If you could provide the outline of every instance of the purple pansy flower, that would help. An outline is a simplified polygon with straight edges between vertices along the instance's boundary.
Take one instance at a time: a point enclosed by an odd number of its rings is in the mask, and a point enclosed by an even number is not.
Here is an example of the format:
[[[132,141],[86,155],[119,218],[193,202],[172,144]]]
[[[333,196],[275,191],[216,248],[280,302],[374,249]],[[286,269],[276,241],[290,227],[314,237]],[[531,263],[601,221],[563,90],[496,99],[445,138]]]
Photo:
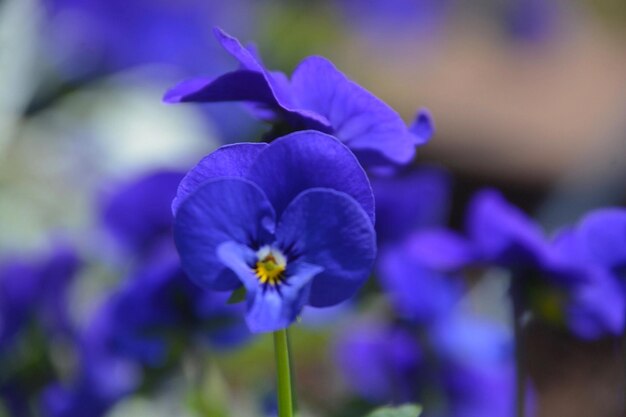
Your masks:
[[[0,402],[4,402],[11,414],[17,416],[28,416],[30,404],[37,398],[44,383],[53,376],[51,367],[49,351],[50,346],[65,345],[59,341],[73,341],[75,330],[68,311],[68,295],[70,286],[80,266],[79,259],[73,248],[57,241],[48,253],[31,258],[16,257],[3,263],[0,269],[0,370]],[[28,368],[28,373],[23,372]]]
[[[614,273],[622,278],[626,277],[626,209],[622,208],[614,207],[596,210],[590,213],[582,219],[578,227],[578,236],[588,258],[593,261],[610,269]]]
[[[183,0],[175,2],[155,2],[148,0],[134,0],[130,2],[119,0],[42,0],[47,12],[47,21],[56,55],[66,58],[65,69],[73,73],[88,71],[97,72],[106,72],[122,70],[133,66],[158,63],[173,65],[186,72],[215,70],[224,66],[212,45],[210,29],[211,25],[223,21],[241,24],[241,29],[249,28],[251,22],[243,12],[253,6],[248,0],[234,0],[227,2],[200,0]],[[200,59],[208,52],[216,57],[213,59]]]
[[[171,199],[175,196],[178,185],[184,176],[183,172],[164,170],[160,170],[148,174],[121,185],[102,202],[101,219],[104,229],[125,252],[132,254],[137,258],[149,257],[160,250],[165,246],[171,246],[172,232]]]
[[[368,322],[346,329],[339,338],[334,351],[338,367],[350,387],[365,399],[378,403],[402,403],[415,400],[423,404],[425,415],[464,417],[474,416],[503,417],[511,415],[513,407],[513,351],[510,337],[499,327],[475,319],[447,316],[419,336],[408,328],[397,325],[388,325],[378,322]]]
[[[417,341],[411,333],[402,327],[388,326],[383,323],[370,321],[353,325],[339,336],[333,353],[339,369],[348,384],[361,396],[371,401],[381,403],[391,402],[400,404],[406,402],[415,401],[418,394],[418,376],[424,361],[422,350]]]
[[[468,233],[480,256],[479,261],[484,264],[504,267],[512,273],[513,297],[520,297],[527,307],[534,307],[556,302],[564,317],[556,319],[564,321],[573,332],[582,338],[594,338],[607,333],[617,333],[623,326],[624,299],[614,291],[615,285],[607,274],[585,255],[574,233],[565,229],[551,241],[545,236],[539,225],[518,209],[510,204],[496,191],[484,191],[476,196],[469,211],[468,222]],[[532,290],[539,285],[540,291]]]
[[[267,70],[252,47],[244,48],[239,41],[216,28],[216,37],[225,50],[240,62],[240,68],[216,78],[200,78],[184,81],[167,92],[164,99],[168,103],[241,101],[253,103],[252,109],[256,116],[264,120],[286,123],[291,130],[315,129],[335,136],[349,147],[368,168],[401,164],[405,164],[413,159],[416,146],[422,145],[429,140],[433,130],[428,112],[420,111],[413,125],[408,129],[398,114],[386,104],[345,76],[327,59],[315,56],[304,59],[295,70],[290,79],[283,73]]]
[[[451,180],[446,171],[432,167],[422,167],[422,168],[410,170],[391,177],[377,177],[371,178],[376,204],[376,229],[379,245],[400,241],[408,235],[416,231],[446,225],[448,218],[451,195]]]
[[[473,262],[476,257],[472,247],[454,233],[436,229],[428,230],[415,232],[402,241],[382,248],[377,266],[377,270],[382,287],[388,295],[396,311],[400,316],[420,324],[428,324],[449,313],[465,292],[466,287],[462,277],[462,269]]]
[[[249,333],[244,323],[242,308],[238,305],[227,305],[227,294],[210,291],[203,291],[186,278],[180,267],[177,257],[173,253],[168,256],[162,256],[147,263],[125,282],[120,289],[113,293],[94,317],[94,330],[87,329],[86,339],[94,349],[103,349],[110,355],[126,359],[152,367],[163,366],[168,358],[172,358],[172,347],[181,343],[190,344],[195,340],[208,342],[215,347],[233,347],[248,339]]]
[[[247,292],[247,323],[253,332],[273,331],[287,327],[307,304],[316,307],[332,306],[352,296],[368,276],[376,253],[373,194],[365,172],[349,149],[333,137],[316,131],[303,131],[281,137],[271,143],[244,143],[222,147],[204,158],[182,181],[172,205],[175,217],[174,234],[183,267],[190,278],[209,289],[231,291],[243,286]]]
[[[20,331],[32,320],[36,320],[44,331],[51,335],[55,334],[69,336],[73,330],[67,309],[67,299],[69,288],[80,266],[80,262],[74,249],[64,244],[56,244],[49,253],[31,260],[16,258],[6,262],[0,267],[0,354],[4,348],[9,346]]]

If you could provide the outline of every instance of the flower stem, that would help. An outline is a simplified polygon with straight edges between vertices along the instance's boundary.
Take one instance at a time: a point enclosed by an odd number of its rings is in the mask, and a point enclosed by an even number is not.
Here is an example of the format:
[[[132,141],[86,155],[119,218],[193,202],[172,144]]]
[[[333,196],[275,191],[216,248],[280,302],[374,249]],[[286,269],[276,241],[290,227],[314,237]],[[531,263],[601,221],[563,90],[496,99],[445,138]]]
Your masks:
[[[526,383],[526,363],[522,321],[523,309],[522,300],[520,300],[520,294],[516,291],[512,291],[513,315],[514,338],[515,348],[516,383],[516,417],[525,417]]]
[[[273,333],[274,339],[274,345],[277,374],[277,378],[278,414],[279,417],[293,417],[293,402],[290,363],[289,347],[287,329],[283,329]]]

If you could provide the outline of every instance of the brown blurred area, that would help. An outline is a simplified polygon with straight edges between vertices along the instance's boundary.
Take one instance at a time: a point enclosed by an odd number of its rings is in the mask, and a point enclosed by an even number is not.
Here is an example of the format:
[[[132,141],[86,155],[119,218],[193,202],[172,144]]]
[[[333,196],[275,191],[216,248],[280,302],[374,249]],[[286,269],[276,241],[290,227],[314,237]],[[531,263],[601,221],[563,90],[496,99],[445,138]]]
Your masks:
[[[452,23],[427,47],[412,39],[395,40],[392,49],[372,53],[370,44],[357,37],[346,40],[348,46],[339,48],[350,53],[339,63],[365,85],[376,86],[375,92],[401,111],[406,119],[410,119],[417,107],[424,106],[432,110],[437,128],[436,137],[421,155],[430,160],[445,161],[453,170],[468,174],[531,185],[550,183],[583,164],[593,162],[599,170],[624,162],[614,154],[616,149],[624,150],[626,139],[626,36],[621,32],[610,31],[593,17],[570,11],[564,23],[552,37],[536,43],[503,41],[497,30],[484,21],[468,19]]]
[[[611,338],[590,342],[583,342],[563,333],[556,332],[544,325],[534,323],[527,328],[526,337],[527,366],[533,385],[537,393],[537,417],[624,417],[626,413],[626,373],[626,364],[624,360],[624,339]]]

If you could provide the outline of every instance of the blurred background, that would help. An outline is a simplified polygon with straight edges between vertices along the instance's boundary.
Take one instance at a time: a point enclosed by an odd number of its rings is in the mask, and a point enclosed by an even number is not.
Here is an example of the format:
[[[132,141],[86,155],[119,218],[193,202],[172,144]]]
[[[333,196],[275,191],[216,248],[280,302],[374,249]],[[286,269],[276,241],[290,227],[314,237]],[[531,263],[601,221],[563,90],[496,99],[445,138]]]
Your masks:
[[[423,106],[432,112],[437,132],[431,143],[420,149],[416,164],[446,171],[451,185],[445,203],[453,229],[463,227],[465,208],[473,193],[484,186],[498,187],[510,201],[536,217],[549,232],[572,223],[591,208],[625,204],[626,187],[626,3],[619,0],[485,0],[469,2],[454,0],[361,0],[285,1],[273,0],[3,0],[0,5],[0,256],[6,276],[43,276],[50,263],[61,262],[64,283],[47,285],[68,290],[60,301],[39,313],[44,324],[62,310],[69,332],[43,331],[43,338],[23,328],[9,329],[19,317],[9,303],[30,290],[1,285],[0,306],[0,333],[19,339],[0,363],[1,415],[167,416],[172,415],[239,416],[273,415],[273,362],[270,339],[264,336],[223,346],[185,341],[167,367],[153,365],[153,374],[142,369],[141,383],[101,399],[101,411],[40,411],[69,409],[70,400],[87,403],[90,394],[67,394],[74,381],[90,381],[97,372],[82,370],[84,337],[75,337],[93,329],[111,297],[137,275],[144,277],[141,261],[157,234],[167,233],[170,200],[177,180],[173,179],[133,202],[116,203],[117,196],[160,172],[178,178],[203,156],[224,143],[258,140],[269,127],[252,118],[239,103],[167,106],[160,101],[165,91],[180,80],[196,76],[216,76],[237,66],[215,41],[211,30],[216,25],[245,42],[254,41],[267,67],[289,73],[307,55],[324,55],[343,72],[397,110],[407,122]],[[352,383],[351,379],[386,380],[377,371],[363,376],[346,364],[351,356],[386,355],[378,341],[389,339],[390,307],[374,281],[353,304],[325,312],[308,311],[292,334],[301,416],[360,416],[377,404],[398,400],[393,393]],[[619,416],[623,378],[619,342],[611,338],[582,342],[567,334],[535,326],[528,351],[533,389],[529,404],[541,416]],[[452,309],[474,314],[499,330],[482,338],[482,330],[470,331],[463,339],[497,340],[498,356],[510,342],[509,310],[505,298],[507,283],[490,275],[465,294]],[[104,366],[107,380],[118,368],[137,379],[137,369],[127,367]],[[128,232],[134,227],[149,217],[152,229]],[[455,345],[455,341],[439,335],[433,345]],[[345,335],[362,328],[359,344]],[[503,385],[489,378],[495,397]],[[441,415],[472,415],[457,409]],[[8,369],[11,362],[25,363],[24,368]],[[152,200],[162,190],[164,201]],[[463,351],[463,359],[478,360]],[[488,393],[481,401],[495,401]]]

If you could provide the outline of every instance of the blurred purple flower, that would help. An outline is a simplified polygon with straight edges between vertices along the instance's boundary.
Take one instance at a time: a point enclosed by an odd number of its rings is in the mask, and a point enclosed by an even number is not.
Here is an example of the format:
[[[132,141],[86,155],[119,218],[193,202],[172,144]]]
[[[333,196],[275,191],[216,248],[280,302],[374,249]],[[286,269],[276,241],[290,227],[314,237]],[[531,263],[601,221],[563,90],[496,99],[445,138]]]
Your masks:
[[[354,26],[362,32],[363,36],[370,38],[374,36],[388,42],[392,37],[409,33],[418,33],[424,35],[429,35],[440,26],[449,8],[450,2],[445,0],[336,0],[337,4],[342,8],[345,14],[345,24]]]
[[[371,168],[409,163],[413,159],[416,147],[427,142],[432,134],[430,118],[426,111],[421,111],[413,125],[408,129],[398,114],[386,104],[364,89],[348,79],[329,61],[324,58],[315,56],[304,59],[298,66],[289,80],[284,73],[267,70],[252,47],[244,48],[239,41],[216,28],[216,37],[226,51],[239,61],[240,69],[225,74],[216,78],[198,78],[185,81],[165,93],[164,101],[171,103],[186,102],[208,102],[241,101],[253,103],[253,112],[259,119],[285,124],[292,130],[314,129],[334,135],[351,149],[366,167]]]
[[[379,245],[400,241],[410,233],[432,227],[441,227],[447,223],[449,214],[451,179],[445,170],[429,167],[409,171],[395,176],[387,177],[375,177],[371,179],[376,203],[376,229]]]
[[[342,144],[331,136],[315,131],[291,133],[270,143],[245,143],[221,147],[203,159],[182,181],[172,205],[175,216],[175,239],[183,267],[189,276],[199,284],[213,290],[231,291],[244,286],[247,293],[247,323],[253,332],[272,331],[290,326],[305,305],[320,307],[332,306],[351,297],[368,277],[376,252],[374,221],[374,201],[369,181],[354,155]]]
[[[550,37],[556,31],[561,13],[561,6],[558,0],[507,0],[504,5],[504,23],[509,35],[515,39],[525,41],[541,41]]]
[[[31,416],[31,404],[38,396],[43,384],[54,376],[50,363],[50,348],[63,342],[72,342],[75,334],[75,329],[68,311],[68,293],[72,282],[80,266],[80,261],[73,248],[59,242],[54,242],[51,250],[46,253],[24,258],[16,257],[2,263],[0,270],[0,370],[0,402],[4,402],[13,416]]]
[[[335,359],[342,374],[351,387],[363,397],[371,401],[382,403],[390,402],[397,403],[402,403],[416,400],[418,392],[418,377],[424,359],[419,346],[413,336],[403,328],[387,326],[382,323],[369,322],[350,327],[350,330],[342,333],[336,343],[335,350]]]
[[[50,252],[30,259],[15,258],[5,262],[0,267],[0,355],[5,348],[9,348],[17,334],[33,321],[38,323],[42,330],[50,335],[64,335],[69,336],[74,330],[67,310],[68,304],[67,296],[70,285],[74,278],[80,265],[79,259],[73,248],[63,244],[55,244]]]
[[[227,294],[205,291],[195,286],[182,272],[176,255],[172,253],[169,257],[161,257],[146,264],[123,284],[120,289],[113,293],[97,313],[94,319],[96,323],[92,327],[97,330],[87,329],[86,339],[94,349],[104,349],[109,355],[134,361],[149,367],[160,367],[173,358],[176,348],[182,345],[190,345],[194,340],[208,342],[214,347],[234,347],[248,339],[249,333],[243,319],[243,307],[227,304]]]
[[[377,270],[382,287],[388,295],[396,310],[401,316],[421,324],[428,324],[449,313],[464,293],[465,286],[460,273],[463,267],[472,263],[476,259],[472,248],[464,240],[449,232],[438,230],[430,230],[415,233],[399,243],[382,248],[378,263]]]
[[[184,0],[173,2],[156,2],[148,0],[44,0],[52,44],[56,55],[65,58],[64,69],[73,74],[97,73],[117,71],[140,65],[158,63],[171,65],[188,74],[200,71],[212,72],[224,67],[225,62],[220,57],[212,42],[210,28],[217,23],[239,24],[242,30],[250,27],[254,20],[245,13],[253,6],[251,2],[244,0],[222,2],[211,0]],[[206,59],[207,54],[213,58]]]
[[[539,225],[518,209],[507,202],[496,191],[485,191],[478,194],[471,205],[468,218],[468,232],[471,240],[478,250],[481,263],[505,268],[512,272],[512,297],[519,297],[528,308],[533,303],[558,303],[555,307],[563,313],[562,319],[574,333],[583,338],[595,338],[607,333],[618,333],[623,328],[624,314],[624,297],[616,289],[615,280],[584,253],[575,233],[566,229],[551,242],[545,237]],[[555,309],[548,306],[549,311]]]
[[[510,337],[499,328],[484,322],[448,316],[429,329],[419,338],[407,328],[372,322],[354,326],[340,336],[335,348],[335,358],[341,372],[350,386],[364,398],[377,403],[401,403],[410,401],[423,403],[425,416],[472,417],[476,416],[493,417],[509,417],[513,408],[513,351]]]
[[[124,250],[137,258],[149,257],[160,250],[165,246],[170,249],[172,242],[172,225],[171,202],[175,195],[178,185],[184,176],[183,172],[162,170],[150,173],[120,186],[101,203],[101,220],[105,229]]]

